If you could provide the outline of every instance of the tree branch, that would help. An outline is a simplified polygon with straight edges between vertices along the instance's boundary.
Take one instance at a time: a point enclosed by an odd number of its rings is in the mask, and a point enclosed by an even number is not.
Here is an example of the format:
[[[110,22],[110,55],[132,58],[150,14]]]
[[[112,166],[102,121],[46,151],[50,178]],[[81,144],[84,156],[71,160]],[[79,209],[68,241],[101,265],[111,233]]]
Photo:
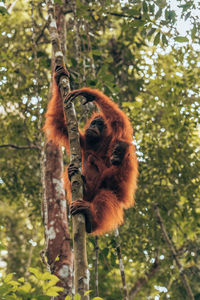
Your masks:
[[[45,29],[48,28],[49,24],[49,19],[44,25],[40,32],[40,33],[35,40],[35,42],[37,45],[39,41],[44,34]]]
[[[158,206],[156,206],[156,208],[155,212],[162,231],[164,237],[166,242],[168,245],[171,252],[173,256],[180,273],[183,283],[183,285],[185,288],[188,295],[188,297],[190,300],[194,300],[194,298],[189,282],[184,270],[184,269],[179,260],[177,253],[177,251],[174,245],[167,232],[165,227],[164,222],[160,214],[160,212]]]
[[[148,272],[145,272],[145,275],[139,278],[136,282],[133,288],[130,290],[129,295],[130,300],[133,300],[134,298],[141,289],[154,275],[159,269],[160,267],[160,261],[159,263],[157,256],[156,259],[154,263],[151,268],[150,268]]]
[[[19,150],[25,150],[29,149],[40,150],[40,147],[32,145],[30,146],[20,146],[12,144],[3,144],[5,145],[0,145],[0,148],[7,148],[5,147],[9,148],[13,148]]]
[[[113,16],[127,18],[131,19],[129,18],[136,20],[141,20],[142,16],[140,15],[136,16],[132,16],[121,13],[110,12],[106,12],[106,14]],[[73,11],[71,8],[70,10],[68,9],[63,12],[66,14],[68,14],[73,12]],[[90,12],[94,12],[96,10],[92,9],[89,9],[86,11]]]
[[[116,247],[117,255],[118,257],[120,270],[122,283],[124,296],[124,300],[128,300],[128,296],[126,284],[125,273],[124,264],[122,259],[121,250],[120,241],[119,230],[117,229],[115,229],[114,233],[115,237]]]

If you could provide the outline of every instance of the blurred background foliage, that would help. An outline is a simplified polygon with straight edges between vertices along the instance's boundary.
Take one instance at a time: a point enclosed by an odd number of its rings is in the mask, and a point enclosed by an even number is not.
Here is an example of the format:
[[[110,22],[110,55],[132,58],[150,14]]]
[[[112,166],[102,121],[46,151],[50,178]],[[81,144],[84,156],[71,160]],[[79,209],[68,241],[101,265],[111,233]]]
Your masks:
[[[155,206],[158,206],[168,234],[175,245],[178,257],[187,276],[196,300],[200,298],[200,270],[199,189],[200,151],[199,134],[200,95],[199,84],[200,72],[198,2],[194,1],[168,1],[163,0],[141,1],[120,1],[110,0],[98,1],[76,0],[77,11],[75,15],[66,0],[65,6],[67,25],[67,51],[66,60],[71,76],[72,89],[85,85],[101,89],[124,109],[132,122],[139,163],[139,178],[135,207],[126,211],[125,224],[120,227],[120,237],[128,290],[133,289],[137,283],[142,283],[134,299],[187,299],[187,295],[182,283],[179,270],[174,262],[174,258],[162,234],[155,212]],[[44,1],[0,1],[0,62],[0,102],[1,120],[0,133],[1,137],[0,156],[1,171],[0,178],[1,191],[0,208],[0,226],[1,230],[0,245],[0,277],[12,272],[16,278],[29,276],[29,266],[45,270],[40,258],[40,252],[44,247],[44,242],[41,209],[42,188],[41,183],[41,151],[44,141],[42,126],[47,103],[51,73],[51,47],[48,30],[46,5]],[[119,299],[123,298],[119,268],[113,233],[100,237],[99,278],[99,294],[106,300]],[[94,291],[94,263],[95,247],[94,238],[88,236],[88,257],[91,276],[91,287]],[[79,121],[84,119],[83,112],[79,107],[78,112]],[[57,0],[55,5],[61,5],[62,1]],[[184,33],[178,30],[184,26]]]

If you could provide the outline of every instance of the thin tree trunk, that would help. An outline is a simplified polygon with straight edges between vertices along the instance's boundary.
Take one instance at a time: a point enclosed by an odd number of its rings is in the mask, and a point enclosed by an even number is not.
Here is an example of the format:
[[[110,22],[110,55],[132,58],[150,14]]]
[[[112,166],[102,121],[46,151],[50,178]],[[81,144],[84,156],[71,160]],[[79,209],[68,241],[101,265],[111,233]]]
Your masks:
[[[60,280],[58,284],[64,288],[62,295],[57,299],[64,299],[65,295],[72,295],[72,269],[73,265],[72,256],[72,252],[70,246],[70,240],[66,212],[66,204],[63,180],[61,179],[63,171],[62,154],[59,148],[49,142],[42,151],[41,160],[42,183],[44,192],[43,197],[42,209],[45,228],[46,253],[48,262],[48,270],[57,275]],[[34,71],[36,83],[35,88],[35,94],[38,100],[38,110],[41,110],[41,101],[39,100],[38,87],[39,75],[37,70],[38,68],[36,34],[34,26],[34,2],[31,0],[31,14],[33,26],[33,33],[32,37],[34,61],[35,65],[35,71]],[[40,130],[39,139],[42,143],[42,129],[41,131],[42,120],[40,115],[38,125]],[[29,260],[27,264],[27,269],[31,262],[32,251],[33,247],[30,250]],[[52,92],[50,87],[50,89],[50,95]]]
[[[89,274],[87,261],[86,246],[85,220],[83,215],[79,214],[73,217],[73,232],[74,254],[75,286],[75,292],[78,293],[82,296],[82,299],[89,299],[89,296],[84,296],[84,294],[89,288]],[[66,115],[66,119],[68,120],[68,130],[70,145],[70,162],[77,166],[81,171],[81,153],[80,148],[78,126],[75,114],[75,111],[73,103],[71,103],[64,107]],[[55,61],[56,65],[60,65],[64,66],[64,62],[63,53],[62,53],[54,15],[54,7],[51,0],[46,0],[47,5],[48,9],[49,21],[50,21],[49,30],[55,57]],[[72,201],[79,199],[83,199],[83,188],[81,176],[81,172],[74,175],[71,180],[72,197]],[[62,76],[59,83],[61,96],[64,102],[66,96],[70,90],[69,82],[69,78],[66,76]]]
[[[119,230],[117,229],[115,229],[114,234],[115,234],[116,248],[118,258],[119,262],[120,271],[122,283],[124,296],[124,300],[128,300],[128,296],[126,284],[125,275],[125,271],[123,262],[121,254],[120,239],[119,234]]]
[[[99,247],[98,240],[98,236],[95,236],[95,255],[96,253],[95,260],[95,284],[96,296],[99,296],[99,290],[98,285],[99,287],[98,272],[98,263]]]

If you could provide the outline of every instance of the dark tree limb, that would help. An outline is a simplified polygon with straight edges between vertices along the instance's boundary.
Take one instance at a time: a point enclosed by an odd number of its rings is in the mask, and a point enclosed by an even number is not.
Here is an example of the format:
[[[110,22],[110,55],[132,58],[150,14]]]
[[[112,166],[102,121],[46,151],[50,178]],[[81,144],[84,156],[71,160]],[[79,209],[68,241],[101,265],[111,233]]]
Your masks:
[[[189,282],[184,270],[184,269],[179,260],[178,256],[177,251],[173,243],[173,242],[168,234],[164,224],[164,222],[160,214],[160,212],[158,206],[156,206],[155,212],[162,231],[163,235],[168,246],[172,254],[177,266],[179,270],[183,285],[186,290],[188,297],[188,299],[193,300],[194,300],[194,298]]]
[[[138,13],[138,16],[134,16],[128,15],[122,13],[110,12],[106,12],[107,15],[109,15],[122,18],[126,18],[136,20],[141,20],[142,16]],[[74,11],[71,9],[67,9],[63,12],[66,14],[72,13]],[[93,12],[96,10],[92,9],[88,9],[88,12]]]
[[[40,39],[44,36],[44,32],[47,27],[48,29],[49,24],[48,20],[44,25],[40,32],[40,34],[36,37],[35,42],[37,45],[39,43]]]
[[[142,288],[154,275],[159,269],[160,267],[160,263],[157,258],[156,259],[152,266],[147,273],[146,271],[145,274],[145,275],[140,277],[136,282],[132,289],[130,290],[129,295],[129,299],[132,300],[135,298],[138,293]]]
[[[96,253],[95,258],[95,285],[96,295],[98,298],[99,294],[99,285],[98,270],[98,263],[99,249],[98,236],[95,236],[95,255]]]
[[[0,145],[0,148],[13,148],[19,150],[25,150],[29,149],[28,150],[32,149],[37,150],[41,150],[40,147],[34,145],[26,146],[20,146],[12,144],[3,144],[5,145]]]
[[[118,257],[120,270],[122,283],[124,296],[124,300],[128,300],[128,295],[127,291],[125,275],[125,271],[123,262],[121,252],[120,239],[119,235],[119,231],[117,228],[114,233],[115,235],[116,247],[117,255]]]

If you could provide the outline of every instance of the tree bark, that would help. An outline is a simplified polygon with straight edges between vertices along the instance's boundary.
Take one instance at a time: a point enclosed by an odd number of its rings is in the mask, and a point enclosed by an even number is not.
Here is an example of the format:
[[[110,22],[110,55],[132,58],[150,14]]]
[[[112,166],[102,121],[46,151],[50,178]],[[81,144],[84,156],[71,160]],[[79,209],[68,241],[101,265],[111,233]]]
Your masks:
[[[45,227],[46,247],[46,254],[49,268],[52,274],[55,274],[60,280],[57,284],[65,289],[58,296],[54,298],[58,300],[63,300],[68,295],[72,296],[73,284],[73,256],[70,244],[70,238],[68,226],[68,222],[66,212],[66,202],[64,184],[62,177],[63,173],[63,158],[61,149],[49,141],[45,147],[45,163],[44,167],[45,171],[45,191],[43,209]],[[65,53],[64,45],[66,41],[65,18],[62,12],[61,6],[57,4],[56,14],[56,18],[60,33],[60,37],[62,41],[62,51]],[[52,84],[49,92],[52,94]],[[52,61],[52,66],[55,64]],[[53,74],[53,67],[52,72]]]
[[[74,266],[75,276],[74,280],[75,284],[75,292],[80,294],[84,300],[89,298],[89,296],[84,296],[84,294],[89,288],[89,274],[87,261],[86,246],[85,220],[83,215],[79,214],[73,217],[73,234],[74,256]],[[81,155],[79,139],[79,135],[78,126],[75,114],[75,111],[73,103],[68,103],[70,104],[64,106],[66,117],[68,121],[68,132],[70,144],[70,162],[77,166],[79,169],[79,173],[74,175],[71,180],[72,197],[72,201],[79,199],[83,199],[83,187],[81,175]],[[49,23],[49,30],[55,57],[55,64],[64,66],[64,60],[56,25],[54,14],[54,7],[51,0],[46,0],[47,5],[48,9]],[[67,76],[62,76],[59,83],[61,95],[63,102],[67,95],[70,90],[69,79]]]
[[[43,206],[43,211],[45,227],[46,253],[48,264],[52,274],[55,274],[60,280],[58,285],[64,288],[64,291],[55,299],[64,299],[66,295],[71,295],[72,292],[73,259],[70,244],[70,239],[66,211],[66,203],[64,187],[64,183],[62,177],[63,172],[62,153],[60,149],[52,143],[48,142],[45,147],[45,160],[44,164],[45,176],[45,194]]]

